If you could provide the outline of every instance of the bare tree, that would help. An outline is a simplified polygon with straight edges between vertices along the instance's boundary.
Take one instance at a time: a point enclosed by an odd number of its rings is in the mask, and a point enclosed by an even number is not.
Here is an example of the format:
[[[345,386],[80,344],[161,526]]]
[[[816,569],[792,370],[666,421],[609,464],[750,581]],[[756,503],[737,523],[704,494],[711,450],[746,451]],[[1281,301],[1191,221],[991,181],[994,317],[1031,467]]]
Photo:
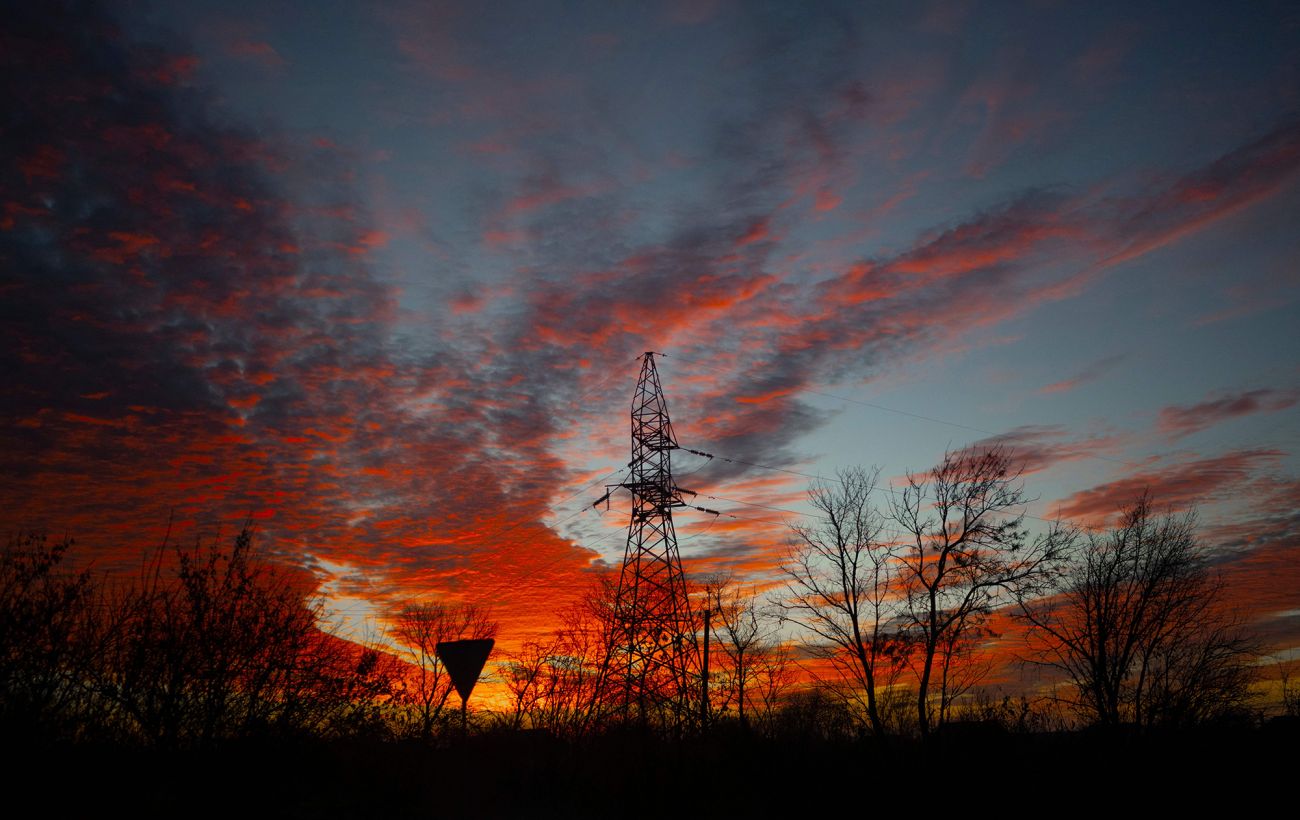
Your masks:
[[[146,568],[139,583],[120,586],[106,596],[99,616],[105,644],[92,678],[103,705],[96,718],[121,736],[164,747],[201,746],[228,738],[272,733],[338,735],[377,728],[381,704],[391,698],[392,658],[321,631],[319,604],[308,601],[307,591],[289,573],[256,555],[250,529],[242,530],[229,550],[215,542],[160,550]]]
[[[320,605],[311,602],[300,576],[259,556],[246,526],[229,546],[196,540],[191,548],[166,543],[145,563],[139,579],[111,578],[62,568],[71,541],[51,545],[39,534],[12,539],[0,556],[0,724],[12,734],[34,728],[44,737],[116,739],[172,748],[210,745],[228,738],[278,734],[334,736],[387,730],[383,711],[391,699],[395,659],[371,647],[363,647],[320,630]]]
[[[938,676],[937,687],[939,692],[937,716],[939,726],[947,721],[956,703],[965,695],[973,690],[992,670],[993,660],[985,653],[980,653],[980,643],[992,634],[983,626],[982,619],[971,614],[965,622],[957,622],[941,638],[935,660]]]
[[[734,704],[741,727],[748,729],[750,715],[756,702],[763,716],[768,714],[788,682],[789,654],[781,644],[777,634],[780,624],[765,611],[755,590],[745,590],[730,576],[718,575],[704,582],[705,606],[711,614],[715,639],[710,641],[722,651],[710,675],[718,684],[710,688],[721,695],[714,707],[725,711]]]
[[[811,486],[807,496],[817,515],[813,522],[792,525],[793,539],[784,567],[787,597],[781,605],[787,615],[811,634],[810,651],[830,661],[842,679],[865,698],[867,718],[872,732],[882,736],[886,730],[878,700],[880,686],[893,680],[903,660],[903,638],[895,627],[898,601],[894,584],[897,577],[896,547],[883,538],[883,518],[871,502],[870,494],[877,489],[878,471],[855,468],[840,471],[834,481],[819,481]]]
[[[611,705],[602,700],[600,672],[613,640],[615,621],[613,614],[614,587],[608,578],[600,578],[582,599],[559,613],[560,626],[547,640],[526,642],[501,668],[513,702],[512,727],[544,729],[558,735],[578,737],[607,717]]]
[[[90,675],[104,642],[97,611],[102,602],[88,570],[70,571],[63,565],[72,540],[50,543],[44,534],[29,532],[10,537],[0,554],[0,723],[10,735],[28,731],[49,735],[74,734],[94,696]]]
[[[475,604],[433,601],[407,604],[398,614],[393,634],[406,648],[413,671],[409,681],[408,697],[415,710],[419,737],[431,737],[453,688],[450,676],[435,651],[439,642],[466,639],[494,638],[498,628],[487,610]]]
[[[1282,714],[1291,717],[1300,717],[1300,686],[1293,678],[1293,665],[1279,659],[1276,663],[1278,679],[1280,702]]]
[[[386,649],[369,642],[359,643],[317,630],[309,644],[296,685],[282,695],[281,712],[285,713],[288,725],[319,737],[342,737],[364,735],[374,737],[389,737],[400,725],[403,688],[409,666]]]
[[[302,714],[287,706],[307,682],[312,666],[307,660],[317,634],[318,609],[308,604],[286,574],[255,554],[251,529],[244,528],[228,551],[216,543],[160,549],[136,585],[118,589],[105,613],[109,640],[99,672],[99,691],[112,700],[115,722],[125,734],[161,746],[206,745],[222,738],[287,726]]]
[[[540,714],[547,707],[552,687],[551,666],[554,656],[551,644],[537,641],[525,641],[518,651],[508,656],[499,668],[504,684],[511,697],[512,709],[508,724],[510,729],[541,728]]]
[[[1150,497],[1144,495],[1123,511],[1119,525],[1110,531],[1089,534],[1078,557],[1041,596],[1021,596],[1020,613],[1032,626],[1037,660],[1063,672],[1073,689],[1072,707],[1089,722],[1109,726],[1130,722],[1142,725],[1191,723],[1238,708],[1246,701],[1252,676],[1253,645],[1222,604],[1222,582],[1211,569],[1208,554],[1196,538],[1194,514],[1154,516]]]
[[[749,726],[759,726],[761,731],[770,734],[775,717],[788,695],[795,681],[796,668],[790,643],[782,641],[771,641],[750,662],[756,672],[747,690]]]
[[[947,452],[942,462],[924,475],[909,474],[905,488],[891,501],[892,517],[901,529],[908,544],[900,553],[901,585],[906,595],[906,617],[917,634],[917,721],[921,737],[928,737],[932,729],[931,700],[936,659],[942,664],[955,656],[944,648],[957,646],[974,630],[983,629],[990,611],[1040,587],[1073,539],[1073,532],[1055,525],[1033,539],[1024,527],[1023,505],[1027,502],[1010,454],[1000,447]],[[937,719],[942,720],[946,711],[941,708]]]

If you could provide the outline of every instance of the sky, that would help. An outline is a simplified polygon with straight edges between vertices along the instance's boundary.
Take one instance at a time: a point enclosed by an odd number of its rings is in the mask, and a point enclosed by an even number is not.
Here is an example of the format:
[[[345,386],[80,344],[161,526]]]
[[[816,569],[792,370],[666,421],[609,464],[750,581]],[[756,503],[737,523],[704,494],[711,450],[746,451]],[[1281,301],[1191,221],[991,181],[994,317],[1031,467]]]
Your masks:
[[[685,510],[676,517],[686,571],[772,583],[811,477],[874,464],[894,484],[964,445],[1005,444],[1023,464],[1029,515],[1102,527],[1145,489],[1163,507],[1195,509],[1237,606],[1278,653],[1300,648],[1300,9],[1292,3],[668,3],[29,2],[10,9],[1,35],[0,360],[0,488],[7,531],[35,527],[75,537],[82,558],[107,571],[130,570],[163,539],[231,536],[251,516],[262,548],[303,572],[344,628],[375,635],[394,608],[414,599],[488,603],[507,646],[550,630],[556,611],[621,560],[629,499],[591,506],[628,462],[628,411],[641,353],[654,350],[680,444],[718,457],[677,453],[678,480],[720,516]]]

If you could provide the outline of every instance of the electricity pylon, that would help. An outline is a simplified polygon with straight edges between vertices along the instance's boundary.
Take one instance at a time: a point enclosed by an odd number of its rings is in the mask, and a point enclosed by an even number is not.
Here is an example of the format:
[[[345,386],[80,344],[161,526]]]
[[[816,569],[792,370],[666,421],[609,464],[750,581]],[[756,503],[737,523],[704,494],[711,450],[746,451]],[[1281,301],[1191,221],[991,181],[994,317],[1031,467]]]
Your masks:
[[[672,515],[673,508],[689,506],[672,479],[671,455],[677,446],[652,351],[641,357],[641,368],[631,410],[632,459],[627,480],[611,487],[601,502],[617,488],[628,489],[633,497],[625,553],[614,603],[613,641],[602,674],[602,696],[628,720],[635,718],[643,722],[656,717],[679,724],[693,715],[688,703],[697,697],[692,683],[696,641]]]

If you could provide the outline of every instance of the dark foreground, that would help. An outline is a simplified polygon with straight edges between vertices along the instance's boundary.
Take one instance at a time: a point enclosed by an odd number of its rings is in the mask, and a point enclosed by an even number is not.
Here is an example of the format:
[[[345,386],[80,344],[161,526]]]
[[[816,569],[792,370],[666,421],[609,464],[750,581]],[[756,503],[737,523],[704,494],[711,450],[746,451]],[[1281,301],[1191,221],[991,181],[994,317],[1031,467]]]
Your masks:
[[[1015,735],[975,730],[924,746],[913,742],[834,742],[811,739],[772,741],[719,732],[708,738],[674,742],[631,735],[608,736],[574,744],[533,733],[493,733],[442,746],[387,742],[234,743],[215,749],[165,753],[89,745],[15,749],[5,770],[11,805],[26,807],[20,816],[99,816],[111,809],[133,816],[186,817],[808,817],[862,817],[884,812],[1020,815],[1074,811],[1084,807],[1163,810],[1204,806],[1204,800],[1228,800],[1235,813],[1289,794],[1297,771],[1297,726],[1275,723],[1262,728],[1230,727],[1149,736],[1105,735],[1093,733]]]

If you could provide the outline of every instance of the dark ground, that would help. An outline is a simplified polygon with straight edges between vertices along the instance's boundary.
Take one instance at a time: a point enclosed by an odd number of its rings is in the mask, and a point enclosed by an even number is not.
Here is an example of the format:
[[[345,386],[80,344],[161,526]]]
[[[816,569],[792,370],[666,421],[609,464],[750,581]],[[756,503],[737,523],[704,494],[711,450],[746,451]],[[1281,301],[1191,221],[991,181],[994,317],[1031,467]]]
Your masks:
[[[605,736],[577,745],[533,733],[492,733],[440,747],[410,742],[243,742],[205,751],[168,752],[89,746],[11,748],[6,770],[11,805],[22,809],[12,816],[96,816],[119,811],[130,817],[720,817],[863,817],[881,812],[1020,815],[1102,809],[1122,813],[1213,809],[1226,799],[1233,815],[1294,796],[1300,726],[1276,722],[1262,728],[1223,727],[1145,736],[1090,733],[1014,735],[973,727],[925,746],[910,741],[837,743],[810,739],[767,741],[719,731],[705,740],[671,742],[632,735]]]

